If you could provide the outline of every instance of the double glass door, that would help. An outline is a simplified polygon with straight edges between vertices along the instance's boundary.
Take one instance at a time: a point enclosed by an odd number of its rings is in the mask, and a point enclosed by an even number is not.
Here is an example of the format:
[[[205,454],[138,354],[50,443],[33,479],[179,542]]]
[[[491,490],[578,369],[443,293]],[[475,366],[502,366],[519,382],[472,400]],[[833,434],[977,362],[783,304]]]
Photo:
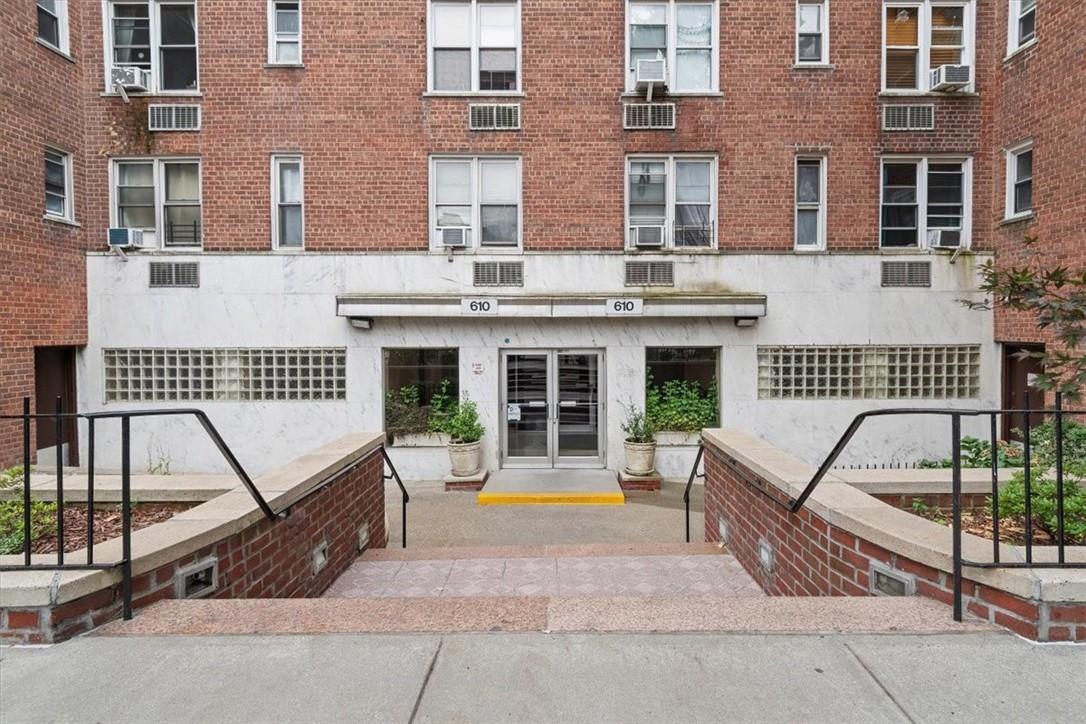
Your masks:
[[[546,350],[542,351],[504,351],[502,357],[503,422],[502,461],[504,467],[602,467],[604,463],[603,438],[604,431],[603,378],[602,351]]]

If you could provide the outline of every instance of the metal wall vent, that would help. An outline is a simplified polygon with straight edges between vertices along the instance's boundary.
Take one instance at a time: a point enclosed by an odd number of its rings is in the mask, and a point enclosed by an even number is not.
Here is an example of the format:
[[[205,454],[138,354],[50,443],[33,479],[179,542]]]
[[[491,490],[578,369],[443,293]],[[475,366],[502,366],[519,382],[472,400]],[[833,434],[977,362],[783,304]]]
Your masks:
[[[199,262],[150,262],[150,287],[199,287]]]
[[[156,104],[148,105],[148,122],[150,131],[199,131],[201,124],[201,105]]]
[[[924,261],[883,261],[881,265],[881,287],[931,287],[931,263]]]
[[[520,130],[520,104],[469,104],[469,130]]]
[[[658,261],[630,261],[625,263],[625,286],[674,286],[674,262]]]
[[[523,262],[492,262],[474,262],[474,286],[514,286],[519,287],[523,286]]]
[[[934,105],[927,104],[923,105],[884,105],[883,110],[883,131],[923,131],[934,130]]]
[[[676,125],[676,103],[626,103],[624,107],[624,127],[628,130],[674,129]]]

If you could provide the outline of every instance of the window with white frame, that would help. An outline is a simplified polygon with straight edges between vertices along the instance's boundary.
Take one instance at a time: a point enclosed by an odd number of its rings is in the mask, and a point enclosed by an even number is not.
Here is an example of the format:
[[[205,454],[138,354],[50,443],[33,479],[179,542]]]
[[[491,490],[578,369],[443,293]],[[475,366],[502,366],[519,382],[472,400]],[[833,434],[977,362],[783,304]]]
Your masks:
[[[170,93],[194,93],[198,91],[197,15],[195,2],[182,2],[109,0],[103,5],[106,9],[106,31],[109,48],[109,57],[105,65],[106,89],[112,91],[112,67],[136,67],[150,72],[151,86],[147,92]]]
[[[715,245],[716,199],[716,159],[712,157],[683,156],[653,157],[636,156],[627,159],[627,245],[632,248],[709,248]]]
[[[301,50],[301,2],[281,2],[277,0],[268,0],[268,63],[275,65],[298,65],[302,63]]]
[[[519,158],[499,157],[436,157],[431,159],[431,216],[432,242],[435,248],[456,247],[475,247],[490,248],[517,247],[521,241],[521,163]]]
[[[164,248],[198,248],[202,242],[200,161],[191,159],[135,159],[113,161],[113,197],[111,226],[125,228],[144,230],[144,246],[160,246]]]
[[[795,182],[795,246],[796,250],[813,251],[825,249],[826,241],[825,157],[800,157],[796,159]]]
[[[499,93],[520,91],[520,26],[519,3],[476,0],[431,2],[429,16],[429,91],[434,92],[467,93]]]
[[[277,155],[272,157],[273,186],[272,190],[273,206],[273,246],[277,248],[298,249],[304,247],[304,215],[303,160],[300,155]]]
[[[882,164],[881,210],[880,244],[881,248],[968,248],[970,240],[971,194],[971,164],[970,159],[931,157],[927,158],[884,158]]]
[[[64,53],[69,52],[68,9],[68,0],[37,0],[37,38],[46,44]]]
[[[636,70],[638,60],[665,59],[669,91],[674,94],[714,92],[718,90],[719,47],[718,6],[716,2],[692,2],[685,0],[670,0],[666,2],[648,2],[640,0],[629,0],[627,4],[627,72],[626,91],[636,90]]]
[[[797,0],[796,33],[796,64],[829,64],[828,34],[828,0]]]
[[[69,221],[74,221],[74,208],[72,192],[72,157],[68,153],[47,147],[44,152],[44,173],[45,217]]]
[[[921,2],[894,2],[885,4],[883,55],[883,90],[891,92],[927,92],[930,87],[930,71],[945,65],[973,65],[974,51],[973,2],[944,2],[940,0],[925,0]]]
[[[1036,17],[1037,5],[1036,0],[1009,0],[1008,21],[1008,54],[1012,53],[1022,46],[1036,39]]]
[[[1006,218],[1011,218],[1027,216],[1033,212],[1033,146],[1031,141],[1009,148],[1006,153],[1006,170],[1007,174],[1006,189]]]

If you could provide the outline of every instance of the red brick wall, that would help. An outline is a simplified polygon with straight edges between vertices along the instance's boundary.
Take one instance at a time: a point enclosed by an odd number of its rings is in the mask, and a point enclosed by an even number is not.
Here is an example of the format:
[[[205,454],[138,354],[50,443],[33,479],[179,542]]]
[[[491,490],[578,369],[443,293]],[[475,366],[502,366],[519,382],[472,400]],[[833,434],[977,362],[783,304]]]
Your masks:
[[[266,519],[211,546],[133,578],[134,607],[138,609],[159,600],[177,598],[182,595],[174,583],[177,572],[213,556],[218,561],[218,586],[213,598],[302,598],[319,596],[358,556],[358,530],[365,522],[369,527],[369,547],[384,547],[386,538],[384,495],[383,458],[377,450],[360,463],[293,507],[289,519],[272,521]],[[61,641],[120,617],[122,601],[119,585],[57,606],[26,609],[0,609],[0,639],[28,643],[47,643]],[[328,542],[328,564],[315,574],[310,554],[322,541]]]
[[[34,347],[86,344],[86,285],[82,229],[44,219],[44,148],[46,144],[73,154],[76,220],[81,223],[87,215],[86,194],[89,181],[84,160],[84,131],[81,84],[83,9],[92,3],[70,2],[71,61],[37,42],[36,3],[19,0],[0,1],[4,22],[0,24],[0,240],[0,413],[21,413],[21,398],[34,395]],[[0,422],[0,469],[15,463],[21,456],[21,435],[17,424]]]
[[[786,496],[741,464],[711,446],[705,454],[705,540],[719,543],[719,520],[727,521],[728,549],[768,594],[782,596],[871,596],[870,573],[873,561],[916,577],[916,594],[952,604],[953,581],[951,575],[891,552],[832,525],[806,508],[793,515],[785,506]],[[1057,605],[1028,600],[971,580],[963,581],[964,606],[972,614],[1035,640],[1086,642],[1086,602]],[[769,573],[759,563],[759,544],[763,539],[773,547],[774,561]],[[953,612],[948,608],[945,615],[950,618]]]

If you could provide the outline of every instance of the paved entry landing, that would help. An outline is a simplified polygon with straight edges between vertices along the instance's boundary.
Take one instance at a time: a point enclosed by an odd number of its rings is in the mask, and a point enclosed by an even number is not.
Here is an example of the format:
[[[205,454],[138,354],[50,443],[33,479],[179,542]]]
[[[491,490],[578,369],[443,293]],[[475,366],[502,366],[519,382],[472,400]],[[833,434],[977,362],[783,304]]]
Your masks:
[[[483,489],[478,495],[478,504],[483,505],[624,505],[625,498],[614,472],[609,470],[543,469],[504,469],[491,475]]]

